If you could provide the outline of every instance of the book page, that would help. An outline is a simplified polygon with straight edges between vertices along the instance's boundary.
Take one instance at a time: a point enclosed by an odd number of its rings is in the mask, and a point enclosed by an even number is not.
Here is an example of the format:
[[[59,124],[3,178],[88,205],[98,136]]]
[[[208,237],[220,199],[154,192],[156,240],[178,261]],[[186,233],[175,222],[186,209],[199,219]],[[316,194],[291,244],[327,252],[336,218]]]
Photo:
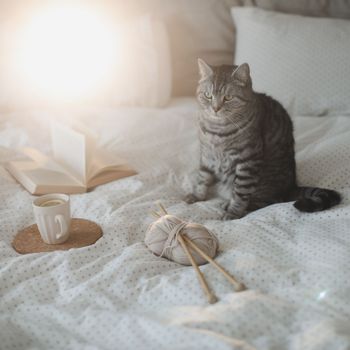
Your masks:
[[[45,169],[58,172],[64,173],[68,175],[68,174],[64,167],[61,166],[52,159],[42,153],[36,149],[28,147],[26,147],[21,149],[24,155],[25,155],[32,160],[33,160],[36,167],[37,168]]]
[[[6,167],[10,172],[30,193],[37,194],[53,193],[57,192],[70,193],[81,193],[86,191],[86,187],[71,176],[61,167],[39,152],[39,151],[27,149],[25,153],[34,160],[21,160],[9,162]]]
[[[131,176],[136,174],[136,173],[133,169],[129,168],[126,166],[122,166],[116,170],[106,171],[99,173],[94,177],[89,180],[87,188],[90,189],[96,186],[107,183],[108,182],[120,179],[126,177]]]
[[[74,122],[72,126],[72,129],[77,132],[83,134],[85,137],[85,146],[86,168],[86,173],[88,173],[90,168],[93,161],[94,156],[96,148],[96,145],[98,137],[97,133],[90,129],[80,122]]]
[[[63,187],[61,188],[72,186],[83,187],[83,185],[67,174],[59,171],[48,169],[38,167],[36,163],[31,161],[15,161],[11,163],[12,167],[15,167],[18,172],[22,172],[28,179],[38,186],[45,187],[55,186],[56,187]]]
[[[85,185],[87,181],[87,144],[85,135],[76,131],[71,128],[56,122],[51,124],[51,133],[53,153],[55,161],[56,161],[65,167],[71,174],[74,177]]]
[[[122,158],[114,154],[107,150],[97,149],[94,154],[93,160],[90,166],[88,174],[88,181],[93,178],[100,173],[110,170],[118,170],[118,168],[121,168],[128,163]]]

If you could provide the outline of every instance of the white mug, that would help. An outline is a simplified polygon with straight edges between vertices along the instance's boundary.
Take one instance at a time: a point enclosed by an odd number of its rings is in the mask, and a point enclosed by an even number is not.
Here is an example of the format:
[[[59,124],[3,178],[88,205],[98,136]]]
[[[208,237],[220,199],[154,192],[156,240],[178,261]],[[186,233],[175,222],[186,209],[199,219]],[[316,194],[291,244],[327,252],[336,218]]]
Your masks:
[[[70,231],[69,231],[71,219],[70,210],[70,203],[69,196],[64,194],[47,194],[49,195],[44,195],[37,198],[33,201],[33,207],[35,219],[41,236],[44,242],[48,244],[59,244],[64,242],[68,239]]]

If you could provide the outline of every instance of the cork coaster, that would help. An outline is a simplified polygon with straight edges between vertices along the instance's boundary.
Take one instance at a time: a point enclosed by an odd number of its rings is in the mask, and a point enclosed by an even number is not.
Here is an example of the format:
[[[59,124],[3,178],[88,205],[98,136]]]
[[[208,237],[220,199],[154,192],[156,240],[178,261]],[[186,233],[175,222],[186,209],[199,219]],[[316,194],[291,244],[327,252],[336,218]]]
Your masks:
[[[99,225],[89,220],[77,218],[73,218],[71,221],[70,232],[71,230],[68,240],[60,244],[48,244],[44,243],[41,237],[36,224],[31,225],[18,232],[12,243],[13,248],[19,253],[23,254],[54,251],[59,250],[67,250],[73,248],[78,248],[94,244],[103,234]]]

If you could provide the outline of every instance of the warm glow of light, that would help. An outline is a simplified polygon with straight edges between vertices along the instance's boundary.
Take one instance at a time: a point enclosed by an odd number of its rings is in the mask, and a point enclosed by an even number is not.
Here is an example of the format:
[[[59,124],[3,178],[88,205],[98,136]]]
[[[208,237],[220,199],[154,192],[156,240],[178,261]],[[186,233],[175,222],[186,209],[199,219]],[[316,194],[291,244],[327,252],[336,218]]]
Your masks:
[[[98,89],[105,85],[111,75],[113,68],[116,64],[118,50],[117,34],[114,27],[102,14],[98,14],[91,9],[68,6],[60,6],[56,7],[48,7],[34,13],[21,29],[16,61],[18,73],[25,84],[34,89],[43,96],[52,100],[67,101],[94,93]]]

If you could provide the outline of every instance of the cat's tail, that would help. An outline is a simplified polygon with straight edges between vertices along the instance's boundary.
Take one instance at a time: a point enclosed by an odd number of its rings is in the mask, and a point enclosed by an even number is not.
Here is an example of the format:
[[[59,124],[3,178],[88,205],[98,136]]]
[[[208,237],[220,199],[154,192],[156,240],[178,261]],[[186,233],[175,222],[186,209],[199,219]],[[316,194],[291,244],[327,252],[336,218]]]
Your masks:
[[[330,208],[340,203],[341,201],[341,195],[337,192],[333,190],[326,189],[313,187],[296,187],[291,193],[290,200],[295,200],[294,207],[303,212],[313,212],[322,211]]]

